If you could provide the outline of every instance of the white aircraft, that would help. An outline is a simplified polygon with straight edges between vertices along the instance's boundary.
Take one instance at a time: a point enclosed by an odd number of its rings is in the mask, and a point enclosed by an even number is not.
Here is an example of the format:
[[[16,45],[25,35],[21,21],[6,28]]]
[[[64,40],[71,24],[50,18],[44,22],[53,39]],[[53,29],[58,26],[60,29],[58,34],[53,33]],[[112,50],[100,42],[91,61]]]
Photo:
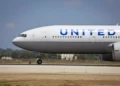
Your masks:
[[[33,51],[48,53],[73,53],[90,54],[102,54],[102,59],[105,60],[112,60],[119,61],[120,59],[120,26],[100,26],[96,25],[96,26],[89,25],[85,26],[75,25],[54,25],[52,26],[48,26],[37,28],[32,29],[24,32],[22,33],[17,37],[13,40],[13,44],[21,48]],[[39,64],[43,63],[40,57],[37,61],[38,65]]]

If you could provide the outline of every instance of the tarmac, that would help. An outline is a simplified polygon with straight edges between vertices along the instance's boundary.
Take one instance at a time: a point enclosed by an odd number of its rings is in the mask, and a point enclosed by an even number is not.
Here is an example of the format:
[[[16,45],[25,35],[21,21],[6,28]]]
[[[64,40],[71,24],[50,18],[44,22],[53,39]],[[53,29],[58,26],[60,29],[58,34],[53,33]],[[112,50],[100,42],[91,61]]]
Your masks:
[[[116,75],[120,75],[120,67],[106,66],[66,66],[62,65],[64,66],[58,65],[0,65],[0,72],[1,74],[5,73],[6,74],[10,74],[14,73],[14,74],[16,73],[17,74],[21,73],[26,74],[31,73],[35,74],[36,73],[56,74],[105,74]]]

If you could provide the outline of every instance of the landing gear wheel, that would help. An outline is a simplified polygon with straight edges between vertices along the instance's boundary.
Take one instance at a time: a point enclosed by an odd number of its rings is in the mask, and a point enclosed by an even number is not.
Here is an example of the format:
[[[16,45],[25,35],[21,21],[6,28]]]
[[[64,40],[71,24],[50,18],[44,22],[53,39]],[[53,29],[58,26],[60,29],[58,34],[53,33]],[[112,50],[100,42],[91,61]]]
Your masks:
[[[38,59],[37,62],[37,64],[40,64],[38,65],[42,64],[42,60],[40,59]]]

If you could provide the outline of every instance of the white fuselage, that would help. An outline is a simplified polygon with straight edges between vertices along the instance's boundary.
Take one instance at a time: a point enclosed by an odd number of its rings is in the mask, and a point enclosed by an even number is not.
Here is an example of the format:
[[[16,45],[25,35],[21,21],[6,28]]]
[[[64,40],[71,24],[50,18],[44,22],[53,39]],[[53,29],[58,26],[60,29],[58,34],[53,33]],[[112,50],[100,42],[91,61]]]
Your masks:
[[[112,43],[114,43],[120,41],[120,27],[118,26],[100,26],[96,25],[96,26],[89,25],[85,26],[75,25],[56,25],[52,26],[49,26],[37,28],[23,32],[20,36],[14,39],[13,42],[15,45],[28,50],[36,51],[41,52],[58,53],[111,53],[112,51],[110,47]]]

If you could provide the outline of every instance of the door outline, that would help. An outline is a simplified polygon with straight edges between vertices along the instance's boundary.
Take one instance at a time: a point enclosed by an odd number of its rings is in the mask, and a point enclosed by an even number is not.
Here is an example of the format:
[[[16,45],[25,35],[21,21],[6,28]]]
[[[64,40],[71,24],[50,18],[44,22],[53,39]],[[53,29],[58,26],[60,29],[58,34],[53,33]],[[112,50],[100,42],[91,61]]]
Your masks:
[[[42,36],[41,40],[45,40],[47,37],[47,33],[46,32],[42,32]]]

